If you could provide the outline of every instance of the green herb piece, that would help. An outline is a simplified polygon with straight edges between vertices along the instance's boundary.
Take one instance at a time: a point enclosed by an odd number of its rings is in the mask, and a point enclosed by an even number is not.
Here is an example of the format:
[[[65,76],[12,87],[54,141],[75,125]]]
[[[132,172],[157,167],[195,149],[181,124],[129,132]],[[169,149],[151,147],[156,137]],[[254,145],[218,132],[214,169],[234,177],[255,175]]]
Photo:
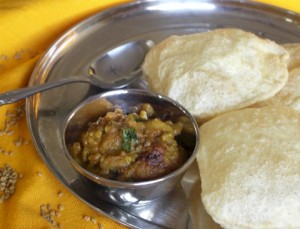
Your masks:
[[[131,149],[132,144],[137,143],[138,143],[137,135],[136,134],[136,130],[133,128],[124,128],[126,127],[122,128],[123,143],[122,144],[123,150],[128,153],[129,151],[130,153]]]
[[[143,119],[139,117],[135,118],[136,123],[137,122],[139,122],[143,121]]]

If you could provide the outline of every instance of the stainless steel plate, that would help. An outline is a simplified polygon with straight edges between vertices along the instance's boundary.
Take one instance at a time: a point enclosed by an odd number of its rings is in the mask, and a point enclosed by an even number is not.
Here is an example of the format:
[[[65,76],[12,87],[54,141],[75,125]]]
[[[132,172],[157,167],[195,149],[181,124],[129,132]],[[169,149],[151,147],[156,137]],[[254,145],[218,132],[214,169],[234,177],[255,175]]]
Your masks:
[[[99,55],[112,47],[124,42],[137,39],[151,39],[157,42],[173,34],[183,34],[201,32],[220,27],[236,27],[253,32],[281,43],[300,42],[300,16],[292,12],[262,4],[249,1],[218,0],[210,1],[163,1],[138,1],[105,11],[95,15],[83,21],[62,35],[48,50],[37,65],[33,73],[29,85],[36,85],[76,75],[86,75],[89,64]],[[48,91],[32,97],[27,100],[27,119],[36,148],[46,164],[60,181],[81,200],[98,211],[126,225],[137,228],[187,228],[189,224],[189,206],[184,194],[183,190],[180,186],[172,193],[161,200],[152,203],[148,205],[132,208],[120,208],[110,204],[96,196],[91,185],[86,184],[71,166],[63,152],[61,126],[68,113],[81,101],[89,96],[100,92],[99,89],[84,84],[77,83]],[[183,183],[185,192],[188,188],[188,183]],[[208,216],[204,214],[203,222]]]

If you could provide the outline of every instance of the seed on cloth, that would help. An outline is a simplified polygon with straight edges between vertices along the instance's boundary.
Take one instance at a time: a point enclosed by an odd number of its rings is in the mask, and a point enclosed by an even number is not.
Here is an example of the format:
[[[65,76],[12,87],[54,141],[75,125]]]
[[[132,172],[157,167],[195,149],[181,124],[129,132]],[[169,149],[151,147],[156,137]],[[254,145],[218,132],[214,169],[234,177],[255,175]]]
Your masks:
[[[84,215],[83,218],[85,221],[90,221],[91,217],[86,215]]]
[[[4,166],[0,168],[0,203],[2,203],[6,200],[8,199],[14,194],[17,181],[19,177],[19,176],[10,165],[6,164]]]
[[[93,217],[91,217],[91,221],[93,224],[97,224],[97,219]]]
[[[4,128],[1,130],[0,131],[0,135],[11,135],[15,133],[13,132],[15,131],[11,130],[12,125],[16,127],[18,125],[18,121],[22,119],[24,117],[25,113],[25,104],[23,103],[18,105],[17,105],[14,110],[9,110],[6,112],[6,116],[4,124]]]
[[[64,206],[60,204],[58,206],[58,210],[61,211],[65,210],[64,209]]]
[[[63,192],[62,191],[58,191],[57,194],[58,197],[62,197],[63,196]]]
[[[96,218],[91,216],[85,215],[84,214],[83,218],[86,222],[87,221],[91,222],[96,225],[97,223],[99,229],[100,227],[102,229],[102,225],[99,223],[98,223]]]
[[[40,205],[40,216],[43,218],[52,225],[52,228],[60,228],[62,227],[61,224],[56,221],[56,217],[59,217],[61,214],[60,210],[53,209],[51,205],[48,203],[46,204],[44,204]]]

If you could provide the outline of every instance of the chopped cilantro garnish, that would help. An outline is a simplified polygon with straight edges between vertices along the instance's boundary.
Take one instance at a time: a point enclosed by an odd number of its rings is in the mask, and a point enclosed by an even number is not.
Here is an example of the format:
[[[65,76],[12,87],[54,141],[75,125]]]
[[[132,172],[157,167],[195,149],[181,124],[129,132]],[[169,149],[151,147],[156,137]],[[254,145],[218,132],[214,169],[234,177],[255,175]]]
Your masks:
[[[136,123],[137,122],[139,122],[143,121],[143,119],[139,117],[135,118]]]
[[[137,135],[136,134],[136,130],[133,128],[127,128],[125,127],[123,128],[122,129],[123,142],[122,144],[123,150],[126,152],[130,152],[132,144],[137,143],[138,143]]]

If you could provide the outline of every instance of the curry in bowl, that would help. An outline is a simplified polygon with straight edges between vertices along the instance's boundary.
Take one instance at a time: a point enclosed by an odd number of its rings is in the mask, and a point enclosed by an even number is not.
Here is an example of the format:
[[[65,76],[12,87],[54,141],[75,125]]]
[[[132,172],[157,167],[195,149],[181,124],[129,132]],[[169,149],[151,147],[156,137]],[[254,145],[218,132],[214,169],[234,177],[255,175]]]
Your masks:
[[[72,144],[70,149],[71,153],[77,162],[93,173],[106,178],[121,181],[144,181],[158,178],[170,173],[180,167],[187,159],[187,153],[183,146],[177,142],[176,137],[181,134],[184,123],[181,121],[173,122],[169,120],[164,120],[155,116],[156,112],[150,103],[144,103],[136,106],[135,111],[126,115],[123,110],[119,108],[107,112],[105,116],[100,116],[96,121],[89,123],[88,128],[81,136],[79,140]]]
[[[199,132],[197,123],[193,116],[182,106],[170,98],[143,90],[135,89],[124,89],[105,92],[91,97],[77,105],[70,113],[63,126],[65,153],[70,162],[81,178],[91,181],[96,185],[100,197],[119,205],[135,204],[156,199],[172,191],[181,179],[186,171],[195,159],[199,140]]]

